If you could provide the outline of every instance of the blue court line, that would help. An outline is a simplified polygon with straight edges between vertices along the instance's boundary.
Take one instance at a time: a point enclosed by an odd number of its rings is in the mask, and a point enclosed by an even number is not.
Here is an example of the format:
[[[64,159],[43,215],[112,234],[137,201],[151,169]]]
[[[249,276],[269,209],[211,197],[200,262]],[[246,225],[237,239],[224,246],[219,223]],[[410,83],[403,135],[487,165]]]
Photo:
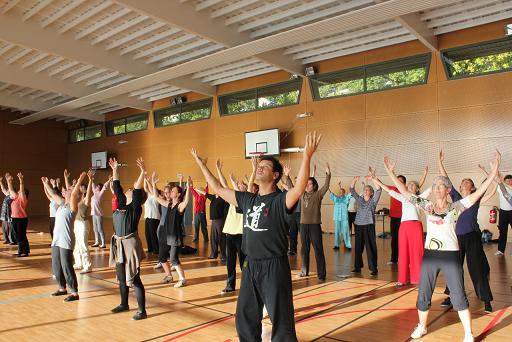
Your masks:
[[[45,297],[51,296],[51,293],[45,293],[47,294],[43,294],[27,297],[22,297],[0,302],[0,305],[4,305],[13,303],[15,302],[24,301],[42,298]]]

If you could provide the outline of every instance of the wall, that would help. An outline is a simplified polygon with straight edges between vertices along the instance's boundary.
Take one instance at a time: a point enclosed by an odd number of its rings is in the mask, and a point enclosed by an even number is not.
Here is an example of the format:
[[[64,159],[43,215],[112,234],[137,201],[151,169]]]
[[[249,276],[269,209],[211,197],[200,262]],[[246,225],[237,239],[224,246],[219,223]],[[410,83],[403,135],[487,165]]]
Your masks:
[[[21,115],[6,111],[0,111],[0,174],[4,175],[8,171],[14,176],[14,187],[19,188],[18,178],[14,175],[21,171],[24,175],[25,183],[30,192],[28,209],[30,216],[43,215],[48,215],[48,202],[43,192],[40,177],[44,175],[50,177],[62,177],[62,173],[67,164],[67,128],[65,124],[59,122],[46,120],[25,126],[9,124],[9,121],[17,119]]]
[[[121,178],[131,182],[136,179],[135,157],[144,157],[150,170],[156,170],[163,180],[174,180],[178,172],[190,175],[199,183],[204,184],[200,173],[189,154],[190,147],[195,146],[202,156],[209,156],[210,166],[218,156],[223,160],[226,174],[231,171],[239,176],[250,173],[250,163],[244,160],[244,132],[276,127],[283,131],[292,131],[282,144],[286,147],[302,146],[306,131],[317,130],[323,134],[323,140],[314,161],[318,166],[317,178],[322,185],[324,165],[329,160],[333,171],[332,190],[340,180],[346,189],[354,175],[365,175],[368,165],[377,166],[379,176],[386,182],[390,182],[383,174],[382,159],[385,154],[399,160],[396,170],[411,179],[418,179],[425,166],[429,167],[428,185],[437,171],[436,160],[439,149],[444,149],[446,156],[446,168],[457,186],[463,177],[472,177],[478,185],[484,178],[478,171],[477,164],[489,161],[496,147],[503,153],[503,171],[511,170],[512,156],[512,93],[509,86],[512,81],[512,73],[504,73],[447,82],[439,56],[433,54],[428,83],[424,85],[320,101],[312,101],[308,82],[304,82],[299,105],[255,112],[227,117],[220,117],[215,99],[211,119],[163,128],[154,128],[151,121],[147,131],[106,138],[89,142],[68,145],[69,166],[75,170],[89,166],[89,152],[101,150],[115,152],[122,161],[129,163],[129,167],[121,171]],[[314,64],[319,72],[338,70],[428,52],[419,42],[409,42]],[[496,23],[443,35],[439,39],[440,49],[503,37],[504,21]],[[290,76],[284,72],[277,72],[218,86],[218,94],[284,81]],[[325,231],[332,231],[332,207],[329,200],[325,198],[322,210]],[[496,229],[487,225],[490,206],[498,204],[496,197],[480,211],[480,222],[484,228]],[[292,165],[292,174],[296,174],[300,154],[283,154],[281,160]],[[297,120],[296,114],[305,111],[314,112],[313,118]],[[379,207],[389,207],[389,197],[383,194]],[[168,105],[168,100],[155,102],[154,109]],[[188,94],[189,101],[202,96]],[[117,143],[120,139],[127,140],[127,144],[121,145]],[[113,114],[112,118],[122,116],[123,112]]]

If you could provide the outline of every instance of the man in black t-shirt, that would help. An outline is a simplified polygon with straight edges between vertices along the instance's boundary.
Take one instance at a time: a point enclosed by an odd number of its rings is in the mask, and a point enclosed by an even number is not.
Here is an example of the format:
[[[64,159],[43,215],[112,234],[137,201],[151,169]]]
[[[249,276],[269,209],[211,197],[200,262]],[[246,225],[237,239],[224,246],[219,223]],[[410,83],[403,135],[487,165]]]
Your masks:
[[[247,192],[237,192],[223,187],[206,166],[206,160],[198,156],[195,149],[190,150],[212,190],[228,202],[240,208],[244,214],[244,225],[242,249],[247,256],[244,263],[240,293],[238,299],[236,313],[236,327],[240,341],[261,341],[261,325],[263,306],[265,305],[272,323],[272,340],[290,342],[297,341],[295,329],[290,265],[287,257],[288,245],[287,233],[289,228],[287,217],[292,213],[299,198],[304,191],[309,177],[311,157],[318,147],[321,137],[314,132],[307,134],[302,163],[298,175],[296,185],[287,192],[278,192],[276,186],[282,175],[284,169],[276,158],[265,156],[259,161],[256,172],[256,180],[259,185],[259,192],[255,194]]]

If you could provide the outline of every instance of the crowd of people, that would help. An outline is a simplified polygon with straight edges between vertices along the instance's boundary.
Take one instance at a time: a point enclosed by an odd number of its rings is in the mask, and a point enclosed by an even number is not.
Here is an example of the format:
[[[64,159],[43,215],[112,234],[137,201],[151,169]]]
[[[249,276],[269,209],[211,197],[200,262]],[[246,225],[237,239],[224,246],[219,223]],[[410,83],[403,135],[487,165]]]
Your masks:
[[[191,154],[207,183],[206,187],[195,187],[191,178],[159,187],[159,176],[154,172],[149,174],[141,157],[137,161],[139,174],[135,183],[124,190],[119,178],[119,164],[115,158],[108,160],[112,174],[105,183],[95,183],[94,171],[82,172],[75,181],[65,169],[62,185],[60,179],[41,178],[45,195],[49,200],[52,270],[59,287],[52,296],[65,296],[65,302],[79,300],[76,270],[86,274],[93,270],[88,247],[106,248],[101,201],[108,188],[112,194],[112,216],[114,233],[110,241],[109,265],[115,269],[120,291],[120,304],[110,311],[114,313],[129,311],[128,294],[130,286],[135,290],[138,308],[133,320],[146,319],[145,290],[140,275],[141,261],[147,256],[137,230],[143,211],[147,253],[159,256],[156,268],[161,268],[164,274],[162,281],[177,288],[187,286],[185,271],[179,256],[184,244],[184,214],[189,202],[193,202],[194,224],[194,242],[198,242],[201,233],[204,242],[209,242],[209,259],[217,259],[226,264],[227,281],[222,293],[236,292],[237,258],[242,275],[236,311],[236,328],[241,341],[259,340],[264,306],[272,322],[272,341],[297,341],[295,330],[291,271],[289,258],[296,255],[299,235],[301,242],[301,268],[298,277],[309,277],[310,249],[312,244],[316,262],[316,277],[323,282],[327,277],[322,228],[321,203],[327,192],[333,204],[334,250],[354,248],[353,274],[361,273],[364,266],[363,253],[365,248],[370,277],[378,274],[375,214],[383,190],[390,195],[391,254],[389,264],[398,264],[397,287],[412,285],[418,287],[417,305],[419,322],[410,336],[415,339],[426,335],[429,309],[438,274],[442,272],[446,281],[446,293],[450,295],[441,305],[450,306],[458,312],[465,334],[464,341],[473,341],[471,318],[464,284],[463,265],[465,259],[477,297],[484,303],[485,312],[492,312],[492,293],[489,284],[490,267],[483,249],[478,218],[479,206],[492,198],[498,192],[500,203],[498,256],[504,255],[508,228],[512,223],[512,175],[502,176],[498,170],[502,157],[498,151],[489,171],[479,165],[487,177],[479,187],[469,178],[463,179],[457,191],[444,168],[444,153],[440,151],[438,159],[439,176],[422,192],[428,169],[423,174],[420,180],[407,182],[406,177],[395,173],[396,163],[386,156],[382,165],[393,184],[388,186],[377,177],[375,168],[369,167],[362,189],[358,190],[359,176],[354,177],[347,192],[340,181],[331,192],[331,167],[326,163],[324,184],[320,187],[310,168],[311,160],[322,137],[314,132],[307,134],[302,161],[293,182],[290,167],[269,156],[252,159],[252,175],[244,180],[229,173],[230,186],[223,172],[223,164],[219,159],[215,164],[215,175],[207,165],[207,159],[192,148]],[[30,249],[27,233],[28,216],[27,212],[28,192],[24,185],[23,175],[18,173],[19,187],[15,189],[13,176],[5,174],[6,187],[1,176],[0,185],[4,196],[0,216],[5,244],[18,245],[17,257],[29,257]],[[92,219],[95,243],[89,246],[89,215]],[[210,234],[207,229],[206,205],[209,201]],[[424,214],[426,225],[426,238],[422,221]],[[352,225],[356,236],[352,241]]]

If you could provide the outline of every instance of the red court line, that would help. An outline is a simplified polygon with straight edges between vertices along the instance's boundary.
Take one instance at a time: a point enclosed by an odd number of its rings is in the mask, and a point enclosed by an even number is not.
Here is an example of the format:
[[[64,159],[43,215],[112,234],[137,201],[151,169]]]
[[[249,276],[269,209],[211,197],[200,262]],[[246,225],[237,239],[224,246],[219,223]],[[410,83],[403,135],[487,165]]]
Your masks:
[[[352,289],[356,288],[372,286],[376,286],[377,285],[369,284],[364,284],[366,285],[361,285],[345,288],[338,289],[327,291],[322,292],[314,294],[304,296],[295,298],[293,299],[296,300],[312,297],[324,294],[335,292]]]
[[[194,329],[190,330],[178,335],[164,341],[165,342],[176,340],[182,337],[186,336],[195,332],[209,327],[218,324],[235,317],[234,315],[226,317],[225,317],[216,321],[200,326]]]
[[[486,326],[482,332],[478,337],[479,340],[486,336],[491,329],[496,325],[499,320],[504,314],[508,308],[510,306],[505,306],[504,308],[499,311],[499,312],[490,323]]]

